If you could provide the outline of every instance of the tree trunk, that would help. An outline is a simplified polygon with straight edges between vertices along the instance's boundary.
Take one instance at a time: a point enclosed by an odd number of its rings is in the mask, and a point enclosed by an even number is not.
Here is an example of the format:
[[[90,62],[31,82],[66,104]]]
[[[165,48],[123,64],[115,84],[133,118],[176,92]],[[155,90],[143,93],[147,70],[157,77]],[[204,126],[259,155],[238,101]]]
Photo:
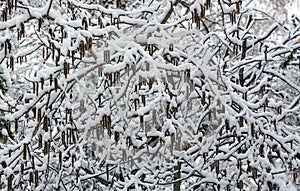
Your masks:
[[[174,167],[175,174],[174,175],[174,179],[175,181],[181,178],[181,174],[180,170],[181,168],[181,164],[179,163],[178,165]],[[181,181],[178,181],[174,183],[173,187],[173,191],[180,191]]]

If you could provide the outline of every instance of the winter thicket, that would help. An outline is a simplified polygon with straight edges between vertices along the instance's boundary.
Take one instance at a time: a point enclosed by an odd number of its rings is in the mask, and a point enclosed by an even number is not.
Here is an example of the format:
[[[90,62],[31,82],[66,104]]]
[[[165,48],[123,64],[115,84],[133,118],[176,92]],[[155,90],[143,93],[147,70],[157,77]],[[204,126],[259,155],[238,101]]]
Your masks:
[[[217,190],[296,190],[300,161],[300,140],[299,136],[300,118],[300,65],[299,54],[300,25],[297,16],[286,19],[281,12],[268,12],[249,0],[196,0],[192,1],[170,0],[93,0],[15,0],[1,1],[0,16],[0,62],[0,119],[2,138],[0,146],[0,187],[5,190]]]

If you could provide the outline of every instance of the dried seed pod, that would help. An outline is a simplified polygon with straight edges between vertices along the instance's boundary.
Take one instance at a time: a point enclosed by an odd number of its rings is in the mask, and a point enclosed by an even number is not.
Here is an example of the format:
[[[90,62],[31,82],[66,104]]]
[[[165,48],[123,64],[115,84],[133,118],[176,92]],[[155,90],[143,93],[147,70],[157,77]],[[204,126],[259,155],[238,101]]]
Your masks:
[[[81,41],[79,47],[80,57],[81,61],[82,59],[85,55],[85,48],[84,43],[85,42]]]
[[[85,16],[82,20],[82,25],[85,31],[86,30],[88,29],[88,23],[86,18]]]
[[[33,182],[33,173],[31,172],[29,172],[29,181],[31,185]]]
[[[250,168],[252,169],[252,178],[255,179],[257,178],[257,169],[254,167]]]
[[[203,90],[201,100],[201,104],[204,105],[205,103],[206,96],[206,92],[204,91]]]
[[[4,135],[3,140],[4,143],[7,143],[8,139],[8,135]]]
[[[114,138],[116,144],[119,140],[120,138],[120,133],[116,131],[114,133]]]
[[[49,53],[49,48],[47,46],[46,48],[45,59],[44,57],[45,61],[48,57]]]
[[[41,88],[43,91],[44,85],[44,78],[41,78]]]
[[[211,105],[211,99],[212,99],[211,95],[208,95],[208,105]]]
[[[137,108],[139,104],[139,99],[135,99],[134,101],[135,111],[137,111]]]
[[[102,94],[99,94],[98,97],[98,102],[99,104],[98,106],[100,109],[101,105],[101,98]]]
[[[98,77],[102,77],[102,68],[100,64],[98,67]]]
[[[40,32],[41,27],[43,22],[43,20],[44,19],[40,18],[38,20],[38,31]]]
[[[25,174],[24,173],[24,164],[22,162],[20,166],[21,175]]]
[[[72,136],[73,144],[76,144],[76,141],[78,137],[76,139],[76,135],[74,131],[76,130],[72,129],[71,132]]]
[[[240,117],[239,118],[239,126],[242,127],[244,126],[244,120],[242,116]]]
[[[246,91],[243,95],[243,99],[247,101],[247,93]]]
[[[154,52],[154,45],[153,44],[149,44],[151,45],[147,45],[149,46],[148,49],[149,55],[151,55],[152,56]]]
[[[34,174],[35,180],[35,187],[37,187],[39,183],[39,175],[37,170],[36,169],[34,173],[35,175]]]
[[[27,145],[25,142],[23,145],[23,160],[26,160],[27,156]]]
[[[56,78],[54,78],[54,83],[55,91],[57,91],[58,87],[58,79]]]
[[[65,28],[61,27],[61,32],[60,30],[61,34],[61,43],[63,43],[64,35],[64,29]]]
[[[265,107],[268,107],[270,105],[268,104],[269,102],[268,98],[266,98],[265,103]]]
[[[12,173],[7,179],[7,190],[9,191],[13,190],[13,179],[14,177]]]
[[[278,106],[277,110],[278,114],[282,114],[282,106]]]
[[[42,50],[42,54],[44,61],[46,58],[45,48],[43,46]]]
[[[53,74],[50,74],[49,79],[50,83],[49,81],[50,85],[51,86],[52,86],[53,80]]]
[[[44,155],[48,154],[48,142],[46,141],[44,141],[44,150],[43,151]]]
[[[21,23],[20,26],[21,27],[20,32],[20,37],[25,37],[25,27],[24,23]]]
[[[34,95],[36,90],[35,83],[36,82],[33,82],[33,93]]]
[[[48,32],[51,38],[52,36],[53,38],[53,32],[51,28],[50,29],[49,27]]]
[[[107,125],[108,131],[108,135],[111,136],[111,116],[107,116]]]
[[[149,90],[151,90],[153,85],[153,79],[151,77],[149,80],[148,87],[149,85]]]
[[[6,57],[7,53],[7,41],[5,41],[4,44],[4,57]]]
[[[48,118],[46,115],[44,118],[43,124],[43,128],[45,132],[48,132]]]
[[[67,3],[67,7],[70,9],[72,9],[73,8],[71,2],[68,1]]]
[[[59,164],[62,164],[62,152],[60,150],[58,154],[59,158]]]
[[[18,56],[20,64],[22,64],[23,60],[22,58],[23,58],[21,55],[19,58]]]
[[[84,48],[85,50],[89,50],[92,46],[92,38],[86,38],[86,44],[82,43],[84,44]]]
[[[166,106],[166,114],[167,118],[171,118],[171,117],[169,113],[170,107],[170,103],[171,102],[167,101]]]
[[[174,44],[170,43],[172,44],[169,44],[169,51],[173,51],[174,49]]]
[[[255,127],[253,123],[251,123],[251,136],[254,137],[255,137]]]
[[[15,132],[18,132],[18,119],[15,119],[14,123],[15,127]]]
[[[205,3],[208,9],[211,5],[211,0],[206,0],[206,3]]]
[[[14,57],[12,55],[10,58],[10,67],[13,72],[14,70]]]
[[[205,6],[202,6],[201,4],[201,16],[200,14],[201,18],[203,18],[205,17]]]
[[[241,174],[242,172],[242,163],[241,159],[238,159],[237,164],[238,166],[237,167],[240,171]]]
[[[238,5],[237,11],[238,15],[240,13],[240,9],[242,5],[242,0],[241,0],[237,2],[237,7]]]
[[[140,118],[140,125],[143,126],[144,122],[144,116],[141,115]]]
[[[265,145],[261,144],[259,150],[259,154],[262,156],[260,157],[264,157],[264,146]]]
[[[7,21],[7,8],[5,8],[2,12],[2,19],[4,22]]]
[[[241,190],[243,189],[243,180],[240,180],[237,185],[237,188]]]
[[[298,173],[299,172],[294,171],[293,174],[293,179],[295,183],[297,181]]]
[[[146,104],[146,97],[147,96],[143,95],[141,97],[142,102],[145,108]]]
[[[7,167],[7,163],[4,161],[2,161],[1,164],[2,167],[5,168]]]
[[[74,167],[74,164],[76,160],[76,156],[74,155],[72,155],[72,167]]]
[[[229,120],[227,119],[225,119],[225,124],[226,132],[229,132],[230,128]]]
[[[117,72],[113,73],[113,85],[115,86],[117,82],[117,73],[115,73]]]
[[[66,62],[64,62],[64,67],[63,68],[65,77],[66,79],[69,72],[68,69],[68,63]]]
[[[63,131],[61,135],[62,145],[66,145],[65,136],[65,132]]]
[[[129,64],[126,64],[125,69],[125,74],[126,72],[128,77],[129,75],[129,73],[130,69]]]
[[[133,63],[132,68],[133,75],[136,75],[136,65],[134,64]]]
[[[113,80],[111,72],[110,74],[109,72],[108,76],[110,84],[111,87],[113,84]]]
[[[17,39],[18,41],[21,40],[20,29],[18,27],[17,32]]]
[[[73,50],[71,54],[72,64],[74,64],[75,58],[75,51]]]
[[[116,8],[120,8],[121,6],[121,0],[116,0]]]
[[[188,70],[190,69],[186,70],[186,76],[188,82],[190,79],[190,70]]]
[[[57,61],[61,60],[60,59],[61,53],[61,49],[59,47],[57,50]]]
[[[35,167],[34,156],[31,157],[32,168],[35,169]]]
[[[52,58],[54,61],[55,57],[55,47],[54,43],[51,43],[51,48]]]
[[[36,117],[36,108],[32,108],[33,116],[35,119]]]
[[[72,113],[72,109],[69,109],[69,120],[71,124],[73,122]]]
[[[79,179],[79,169],[76,169],[76,183],[78,183]]]
[[[82,19],[82,27],[85,28],[86,22],[86,18],[84,16]]]
[[[106,168],[106,177],[108,181],[109,179],[109,167],[107,163]]]
[[[177,111],[178,113],[178,108],[176,107],[174,107],[172,108],[173,114],[174,119],[176,116]]]
[[[239,81],[241,86],[245,85],[244,84],[244,68],[242,68],[244,67],[240,68],[239,73]]]
[[[7,4],[8,12],[10,15],[11,13],[12,8],[10,0],[7,0]]]
[[[105,50],[104,53],[104,63],[109,63],[110,61],[110,51],[109,50]]]
[[[271,181],[267,181],[267,183],[269,191],[272,191],[273,189],[273,185]]]
[[[119,70],[117,73],[116,71],[116,77],[117,75],[116,80],[117,84],[120,84],[121,75]]]
[[[268,153],[268,156],[267,156],[270,163],[272,162],[272,157],[273,159],[272,152],[270,150]]]
[[[42,140],[42,136],[41,133],[38,137],[38,148],[42,148],[43,138]]]
[[[119,16],[118,18],[114,18],[114,24],[119,30]]]
[[[37,121],[40,122],[41,122],[42,118],[42,113],[41,109],[38,109],[37,117]]]
[[[98,17],[98,26],[101,28],[103,28],[103,23],[101,17]]]
[[[11,53],[11,47],[12,49],[10,41],[8,39],[7,41],[7,45],[8,53]]]
[[[215,163],[215,167],[216,173],[218,176],[219,172],[219,160],[216,160]]]

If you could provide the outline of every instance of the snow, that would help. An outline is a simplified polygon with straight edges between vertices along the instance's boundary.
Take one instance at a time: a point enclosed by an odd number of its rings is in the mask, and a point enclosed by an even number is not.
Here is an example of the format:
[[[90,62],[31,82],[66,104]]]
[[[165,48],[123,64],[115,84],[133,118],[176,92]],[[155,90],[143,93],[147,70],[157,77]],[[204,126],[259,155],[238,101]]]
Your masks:
[[[7,188],[7,177],[14,173],[13,184],[16,190],[21,189],[21,182],[29,188],[40,190],[63,189],[68,190],[76,188],[106,190],[143,190],[170,190],[177,180],[177,170],[180,170],[181,190],[227,189],[254,190],[268,188],[267,181],[279,186],[279,190],[297,190],[296,182],[291,177],[300,164],[297,158],[299,150],[299,82],[298,55],[299,48],[297,26],[280,23],[256,10],[244,1],[241,8],[242,14],[236,13],[238,1],[211,1],[197,0],[193,2],[164,1],[126,2],[126,8],[116,9],[114,3],[106,7],[102,4],[87,4],[82,1],[72,0],[68,1],[62,0],[62,7],[55,1],[45,1],[40,7],[29,0],[28,6],[12,11],[14,16],[0,22],[0,41],[2,45],[8,38],[13,45],[11,55],[5,55],[1,46],[1,64],[8,91],[0,93],[0,124],[6,120],[5,128],[1,128],[2,135],[8,136],[7,142],[0,143],[0,163],[1,185]],[[200,14],[204,7],[205,13],[200,22],[200,28],[195,28],[194,11]],[[278,67],[292,52],[293,57],[288,70]],[[37,170],[39,185],[29,182],[29,173]],[[20,38],[16,36],[21,23],[25,23],[26,34]],[[247,48],[245,58],[241,59],[243,41],[247,37]],[[44,22],[40,30],[36,32],[37,18],[43,18]],[[10,67],[10,61],[7,57],[14,56],[14,71]],[[21,65],[15,59],[27,55]],[[87,19],[88,26],[82,27],[82,17]],[[235,15],[237,21],[232,24],[230,14]],[[250,25],[246,26],[251,14],[254,18]],[[103,21],[103,26],[98,26],[98,17]],[[243,188],[239,188],[240,179],[244,183]],[[165,24],[161,22],[171,13]],[[86,44],[92,38],[92,45]],[[262,24],[266,19],[270,24]],[[120,23],[110,23],[116,20]]]

